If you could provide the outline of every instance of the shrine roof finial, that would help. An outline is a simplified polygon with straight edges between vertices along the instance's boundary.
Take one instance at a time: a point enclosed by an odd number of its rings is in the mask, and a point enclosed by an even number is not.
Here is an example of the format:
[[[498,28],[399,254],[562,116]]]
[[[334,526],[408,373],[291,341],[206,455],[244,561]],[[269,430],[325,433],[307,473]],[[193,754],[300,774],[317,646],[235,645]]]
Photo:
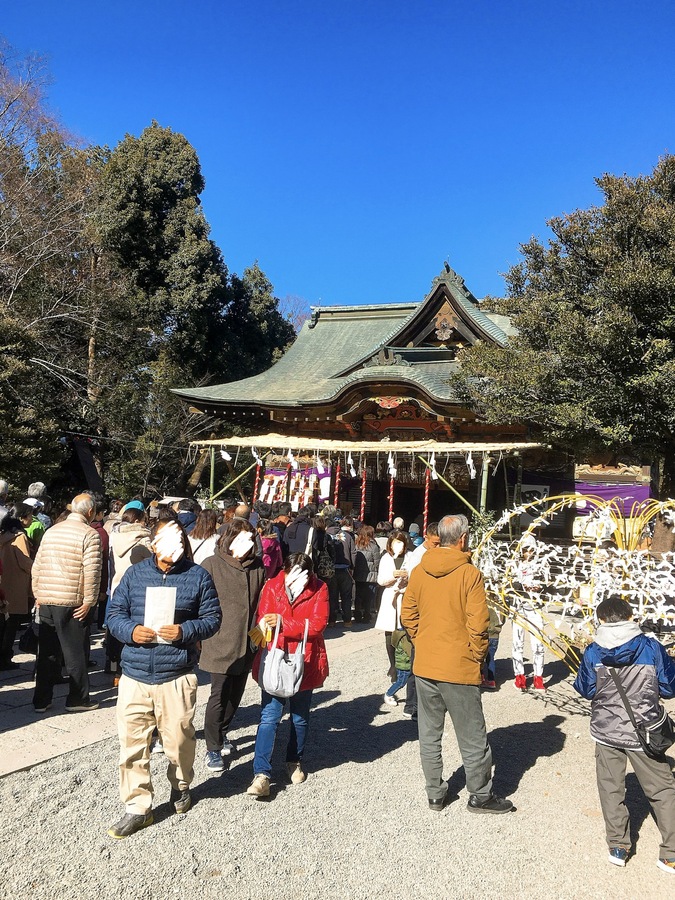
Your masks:
[[[453,284],[461,290],[468,296],[469,293],[465,285],[464,278],[452,269],[447,259],[444,262],[444,269],[433,281],[432,286],[434,287],[440,283]]]

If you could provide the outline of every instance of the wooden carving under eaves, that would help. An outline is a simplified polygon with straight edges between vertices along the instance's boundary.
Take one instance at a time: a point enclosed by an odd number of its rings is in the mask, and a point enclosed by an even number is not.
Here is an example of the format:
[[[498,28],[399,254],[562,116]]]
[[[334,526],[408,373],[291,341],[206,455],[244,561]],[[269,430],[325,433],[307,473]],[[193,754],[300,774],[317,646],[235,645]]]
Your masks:
[[[446,300],[436,316],[434,321],[436,338],[442,342],[448,341],[452,338],[453,331],[459,330],[460,324],[458,319],[448,301]]]
[[[387,366],[408,366],[412,365],[400,355],[395,353],[389,349],[382,348],[376,355],[364,363],[364,367]]]
[[[399,397],[385,396],[373,398],[375,403],[382,409],[394,409],[398,407],[403,403],[411,399],[412,398],[397,396]]]
[[[437,416],[429,411],[420,407],[416,401],[399,398],[404,401],[394,407],[381,407],[373,413],[366,413],[363,417],[363,426],[379,434],[398,435],[407,434],[409,439],[412,432],[416,431],[420,433],[420,439],[424,439],[422,435],[447,434],[446,424],[439,421]]]

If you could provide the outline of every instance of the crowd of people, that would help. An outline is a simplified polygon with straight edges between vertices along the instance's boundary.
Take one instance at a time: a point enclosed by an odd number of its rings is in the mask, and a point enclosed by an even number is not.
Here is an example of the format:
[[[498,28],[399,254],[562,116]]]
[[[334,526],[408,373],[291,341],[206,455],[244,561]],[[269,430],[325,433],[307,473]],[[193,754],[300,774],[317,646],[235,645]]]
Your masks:
[[[65,666],[69,686],[64,708],[73,714],[98,708],[89,691],[90,632],[95,622],[105,630],[106,668],[118,689],[119,774],[124,816],[107,831],[113,838],[126,838],[153,823],[150,757],[153,744],[167,755],[172,806],[179,815],[189,811],[197,742],[193,723],[197,697],[197,667],[209,674],[211,686],[205,714],[205,764],[210,773],[221,774],[234,748],[228,736],[250,673],[262,690],[249,795],[269,797],[275,737],[288,700],[292,724],[285,756],[288,780],[295,786],[307,780],[304,758],[313,694],[329,676],[329,661],[323,634],[327,628],[369,624],[384,634],[382,705],[394,708],[405,690],[404,717],[418,722],[418,738],[429,809],[438,813],[451,801],[443,775],[442,740],[446,712],[450,717],[466,774],[469,812],[499,814],[514,812],[515,806],[493,790],[493,764],[480,691],[496,688],[494,660],[502,621],[487,602],[482,576],[471,560],[468,520],[451,514],[421,530],[419,523],[379,522],[375,527],[357,521],[329,504],[293,511],[289,503],[235,503],[222,510],[205,508],[189,498],[164,507],[146,505],[141,498],[109,503],[87,491],[77,495],[53,521],[44,483],[32,483],[21,501],[9,504],[7,483],[0,480],[0,667],[13,669],[17,630],[34,616],[37,624],[37,660],[33,704],[37,715],[48,711]],[[597,640],[586,652],[574,687],[592,702],[591,731],[595,740],[598,784],[611,863],[624,866],[631,851],[624,779],[628,759],[654,809],[662,837],[658,864],[662,870],[675,875],[675,784],[668,762],[645,753],[636,729],[650,727],[662,713],[660,699],[675,696],[675,666],[658,641],[645,635],[632,620],[631,605],[617,597],[600,605]],[[525,690],[524,631],[531,633],[535,690],[544,691],[544,649],[537,637],[537,585],[530,547],[524,545],[517,578],[528,601],[520,606],[513,636],[514,686]],[[619,669],[628,698],[615,681]]]

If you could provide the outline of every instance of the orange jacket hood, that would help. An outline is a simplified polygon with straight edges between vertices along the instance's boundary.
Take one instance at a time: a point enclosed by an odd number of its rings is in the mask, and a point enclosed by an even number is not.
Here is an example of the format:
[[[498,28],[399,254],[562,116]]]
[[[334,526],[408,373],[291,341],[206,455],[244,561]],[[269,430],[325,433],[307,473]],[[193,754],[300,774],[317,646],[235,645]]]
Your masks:
[[[455,547],[439,547],[428,551],[424,555],[420,563],[421,569],[431,576],[436,578],[440,578],[450,574],[471,561],[471,554],[467,551],[461,551]]]

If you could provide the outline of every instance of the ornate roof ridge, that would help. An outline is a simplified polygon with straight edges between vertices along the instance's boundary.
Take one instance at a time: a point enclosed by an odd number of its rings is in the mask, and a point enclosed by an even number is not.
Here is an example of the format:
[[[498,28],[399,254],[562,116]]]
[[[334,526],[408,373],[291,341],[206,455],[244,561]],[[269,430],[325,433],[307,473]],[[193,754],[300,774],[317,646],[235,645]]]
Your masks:
[[[391,308],[395,311],[405,307],[417,306],[424,301],[418,300],[413,301],[394,301],[385,303],[363,304],[345,304],[325,306],[320,304],[309,306],[312,311],[316,310],[320,312],[362,311],[367,311],[385,309]]]

